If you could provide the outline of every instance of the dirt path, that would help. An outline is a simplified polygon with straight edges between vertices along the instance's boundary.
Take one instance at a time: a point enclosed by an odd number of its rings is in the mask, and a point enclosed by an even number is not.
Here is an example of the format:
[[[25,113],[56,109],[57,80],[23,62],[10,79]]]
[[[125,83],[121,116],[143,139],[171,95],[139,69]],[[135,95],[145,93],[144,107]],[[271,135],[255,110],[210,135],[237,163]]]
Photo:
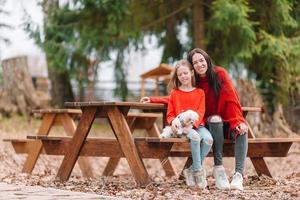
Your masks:
[[[65,200],[77,200],[75,199],[81,200],[85,199],[90,200],[88,199],[99,200],[111,200],[116,199],[118,198],[111,197],[95,194],[89,194],[81,192],[76,192],[64,190],[49,188],[47,188],[39,186],[25,186],[9,184],[4,183],[0,183],[0,200],[15,199],[28,199],[32,200],[36,199],[43,200],[58,200],[56,199]]]

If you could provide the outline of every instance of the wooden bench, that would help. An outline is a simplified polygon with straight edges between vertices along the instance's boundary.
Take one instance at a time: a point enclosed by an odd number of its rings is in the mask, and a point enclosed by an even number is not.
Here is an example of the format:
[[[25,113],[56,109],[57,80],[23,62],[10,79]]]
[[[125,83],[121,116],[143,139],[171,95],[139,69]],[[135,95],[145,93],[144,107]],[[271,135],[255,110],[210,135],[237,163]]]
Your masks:
[[[31,173],[33,170],[38,158],[40,154],[46,154],[46,152],[44,151],[41,143],[39,143],[40,137],[48,136],[51,128],[55,126],[63,126],[68,136],[72,136],[76,128],[76,125],[74,121],[75,118],[80,118],[82,113],[80,109],[43,109],[41,110],[33,110],[32,113],[36,114],[41,115],[43,121],[38,132],[36,136],[28,136],[27,139],[4,139],[5,142],[9,142],[13,145],[14,149],[17,154],[22,154],[26,153],[28,155],[23,167],[22,172],[27,173]],[[129,112],[126,118],[132,132],[137,129],[147,130],[146,131],[149,137],[158,137],[160,133],[159,129],[156,123],[157,118],[162,118],[162,114],[156,113],[147,113]],[[119,162],[120,158],[110,158],[104,170],[102,175],[108,176],[113,174]],[[89,163],[88,158],[79,158],[79,165],[81,169],[84,176],[88,177],[92,177],[94,176],[90,167]],[[177,175],[171,161],[168,157],[167,159],[163,160],[164,165],[163,166],[166,176],[172,176]],[[31,149],[33,151],[28,151]]]
[[[187,139],[177,138],[165,138],[161,139],[156,137],[137,137],[134,139],[141,158],[153,158],[163,160],[172,157],[187,157],[191,156],[189,143]],[[300,138],[248,138],[248,151],[247,156],[253,159],[258,159],[266,157],[286,157],[291,146],[295,142],[300,142]],[[87,156],[108,157],[118,159],[125,156],[119,147],[118,149],[119,144],[114,138],[87,138],[87,139],[80,153],[80,156]],[[38,139],[42,141],[44,149],[41,153],[45,153],[48,155],[64,155],[71,143],[71,137],[62,137],[40,136],[29,136],[26,138],[34,140]],[[234,157],[234,141],[225,139],[223,157]],[[21,148],[20,143],[12,143],[16,152],[23,153],[27,153],[31,150],[26,146],[27,142],[25,142]],[[271,176],[270,174],[266,174],[269,170],[266,164],[259,167],[254,165],[256,171],[258,175],[264,174]],[[213,156],[211,151],[208,156]]]
[[[56,126],[62,126],[67,136],[71,136],[74,134],[76,127],[74,120],[75,118],[79,118],[81,115],[81,110],[75,109],[42,109],[40,110],[32,110],[32,113],[35,114],[41,115],[42,119],[42,123],[41,123],[37,133],[38,136],[48,136],[52,128]],[[3,139],[7,142],[11,142],[14,148],[16,153],[24,153],[24,149],[28,155],[25,162],[23,166],[22,172],[25,173],[32,173],[32,172],[41,152],[43,151],[43,147],[40,140],[16,139]],[[78,161],[79,166],[82,172],[83,176],[88,177],[94,177],[92,170],[89,163],[88,158],[79,158]]]

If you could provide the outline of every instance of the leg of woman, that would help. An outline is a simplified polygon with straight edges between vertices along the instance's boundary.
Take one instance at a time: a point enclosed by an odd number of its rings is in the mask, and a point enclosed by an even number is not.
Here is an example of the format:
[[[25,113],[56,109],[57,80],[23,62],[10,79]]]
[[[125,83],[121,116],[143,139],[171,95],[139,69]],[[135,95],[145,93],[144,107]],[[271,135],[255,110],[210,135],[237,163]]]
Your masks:
[[[200,141],[200,137],[196,130],[192,129],[187,135],[187,138],[190,139],[190,143],[192,158],[193,161],[191,167],[184,169],[183,174],[185,176],[186,184],[189,186],[195,186],[195,180],[194,176],[195,172],[200,170],[202,167],[201,162]]]
[[[215,166],[219,166],[222,165],[223,149],[224,139],[223,124],[222,120],[220,116],[213,116],[209,118],[208,123],[208,127],[211,134],[213,138],[213,146],[214,162]]]
[[[235,172],[238,172],[243,175],[245,163],[246,155],[247,157],[248,145],[248,138],[247,134],[243,134],[245,135],[238,135],[235,140],[235,158],[236,162],[235,167]]]
[[[217,188],[222,190],[226,189],[230,189],[230,185],[224,168],[222,164],[223,151],[224,137],[223,124],[222,119],[220,116],[214,115],[216,116],[211,116],[208,121],[208,126],[213,138],[213,145],[214,163],[215,165],[213,171],[213,175],[216,181],[216,186]]]
[[[247,153],[248,147],[248,138],[247,134],[243,134],[245,135],[237,135],[236,139],[235,140],[235,173],[232,180],[231,185],[231,189],[237,189],[242,191],[243,189],[243,176],[245,161]]]

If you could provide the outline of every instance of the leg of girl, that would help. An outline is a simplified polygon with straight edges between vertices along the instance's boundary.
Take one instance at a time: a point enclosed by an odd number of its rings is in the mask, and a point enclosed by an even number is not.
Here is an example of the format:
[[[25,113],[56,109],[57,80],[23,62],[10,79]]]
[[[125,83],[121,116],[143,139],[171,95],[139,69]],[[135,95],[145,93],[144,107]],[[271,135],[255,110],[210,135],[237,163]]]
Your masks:
[[[212,138],[210,134],[206,128],[202,127],[198,129],[198,132],[194,130],[191,130],[187,136],[190,140],[190,142],[192,157],[193,162],[190,168],[184,170],[184,175],[186,179],[187,185],[195,185],[201,188],[205,188],[207,185],[206,176],[204,168],[202,166],[202,161],[206,156],[208,153],[212,145]],[[200,145],[201,142],[201,147]]]
[[[193,161],[191,166],[183,171],[184,177],[185,175],[186,184],[189,186],[195,186],[195,182],[194,173],[202,168],[201,163],[200,141],[200,137],[196,130],[193,129],[188,132],[187,137],[190,141],[191,152]]]
[[[200,146],[200,150],[201,162],[202,170],[200,170],[194,174],[196,187],[197,186],[201,188],[205,188],[207,186],[206,175],[206,171],[203,166],[204,162],[204,160],[209,152],[211,148],[213,143],[213,139],[210,133],[206,128],[201,126],[202,127],[199,127],[197,131],[201,139]]]

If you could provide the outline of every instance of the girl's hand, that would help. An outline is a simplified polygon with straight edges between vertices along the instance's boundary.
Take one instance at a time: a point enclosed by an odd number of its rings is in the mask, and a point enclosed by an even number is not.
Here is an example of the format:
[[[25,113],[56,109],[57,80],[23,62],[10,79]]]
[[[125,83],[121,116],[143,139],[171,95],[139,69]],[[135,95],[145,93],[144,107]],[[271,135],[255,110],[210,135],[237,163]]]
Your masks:
[[[141,103],[150,103],[150,98],[148,97],[142,97],[140,100]]]
[[[245,133],[248,133],[248,126],[244,123],[242,123],[240,124],[236,127],[236,129],[241,135],[247,134]]]

